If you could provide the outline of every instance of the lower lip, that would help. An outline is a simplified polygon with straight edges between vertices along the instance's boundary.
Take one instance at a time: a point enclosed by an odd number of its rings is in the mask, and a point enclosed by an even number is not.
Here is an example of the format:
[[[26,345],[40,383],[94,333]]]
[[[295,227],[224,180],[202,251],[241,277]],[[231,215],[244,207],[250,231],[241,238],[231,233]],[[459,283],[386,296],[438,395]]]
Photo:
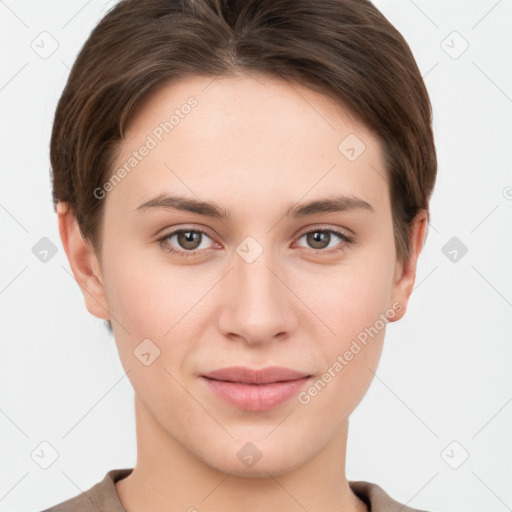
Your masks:
[[[253,411],[262,411],[272,409],[282,404],[298,393],[304,385],[310,379],[307,377],[290,381],[277,382],[266,384],[248,384],[214,380],[203,376],[202,378],[216,395],[222,398],[231,405],[238,408]]]

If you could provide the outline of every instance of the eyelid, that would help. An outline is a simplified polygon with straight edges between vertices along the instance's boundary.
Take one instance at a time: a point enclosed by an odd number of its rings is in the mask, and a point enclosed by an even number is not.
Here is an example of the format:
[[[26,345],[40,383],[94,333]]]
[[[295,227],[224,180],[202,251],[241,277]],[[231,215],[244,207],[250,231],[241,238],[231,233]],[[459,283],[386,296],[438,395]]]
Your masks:
[[[306,234],[317,232],[327,232],[334,233],[341,241],[333,247],[329,248],[317,249],[299,246],[307,252],[326,257],[334,255],[343,254],[348,249],[354,245],[356,241],[355,235],[350,234],[345,231],[345,229],[338,227],[328,227],[324,225],[319,225],[315,226],[310,226],[303,231],[297,236],[296,235],[294,244],[297,244]]]
[[[158,240],[167,239],[179,233],[184,232],[190,231],[197,232],[201,233],[205,235],[213,241],[215,241],[214,238],[209,232],[207,228],[201,226],[185,225],[186,226],[172,228],[167,231],[164,230],[164,234],[157,236]],[[186,252],[192,252],[191,250]]]
[[[211,239],[214,244],[218,244],[212,236],[208,232],[207,228],[189,225],[179,227],[175,227],[157,237],[157,241],[160,247],[166,252],[185,258],[192,257],[192,258],[204,256],[214,250],[214,247],[209,247],[205,249],[197,249],[189,251],[173,247],[170,243],[167,243],[172,237],[182,232],[192,231],[201,233]]]
[[[209,238],[213,239],[214,237],[210,234],[210,230],[206,227],[201,225],[189,225],[185,224],[185,225],[177,227],[172,227],[167,230],[167,228],[161,231],[162,234],[156,236],[158,239],[169,237],[180,232],[192,231],[196,232],[200,232],[207,235]]]
[[[332,231],[340,234],[353,241],[356,238],[352,231],[338,226],[322,224],[317,224],[315,225],[309,226],[299,231],[297,235],[295,235],[296,238],[300,238],[305,234],[309,233],[313,231]]]

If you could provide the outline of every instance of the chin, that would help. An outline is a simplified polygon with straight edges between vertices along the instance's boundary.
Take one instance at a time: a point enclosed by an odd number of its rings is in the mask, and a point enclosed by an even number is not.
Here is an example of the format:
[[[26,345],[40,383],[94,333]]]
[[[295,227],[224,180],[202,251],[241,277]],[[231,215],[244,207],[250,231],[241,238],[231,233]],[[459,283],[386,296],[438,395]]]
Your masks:
[[[227,474],[234,476],[246,478],[268,478],[271,476],[280,476],[293,471],[303,463],[304,451],[301,451],[301,456],[297,458],[297,449],[290,446],[288,450],[284,449],[283,443],[273,448],[267,446],[259,451],[253,446],[244,444],[244,448],[239,448],[239,444],[231,450],[223,450],[221,454],[217,454],[211,453],[202,458],[203,462],[218,471]],[[245,457],[258,457],[254,463],[250,459],[246,462],[244,462]],[[233,456],[229,456],[229,452],[233,453]]]
[[[247,478],[260,479],[272,477],[278,477],[286,474],[293,471],[294,467],[284,468],[281,466],[272,466],[268,468],[263,468],[257,469],[256,467],[249,470],[240,470],[229,472],[231,476],[234,476],[242,478]]]

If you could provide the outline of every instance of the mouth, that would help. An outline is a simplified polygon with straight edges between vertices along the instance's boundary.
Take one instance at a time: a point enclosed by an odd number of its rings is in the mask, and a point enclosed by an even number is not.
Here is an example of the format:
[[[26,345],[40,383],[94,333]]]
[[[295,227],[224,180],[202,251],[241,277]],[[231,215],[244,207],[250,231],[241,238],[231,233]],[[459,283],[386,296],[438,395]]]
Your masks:
[[[231,367],[201,375],[202,379],[214,394],[233,407],[250,411],[261,411],[273,409],[287,402],[303,388],[305,384],[313,375],[281,367],[271,367],[260,370],[254,370],[242,367]]]

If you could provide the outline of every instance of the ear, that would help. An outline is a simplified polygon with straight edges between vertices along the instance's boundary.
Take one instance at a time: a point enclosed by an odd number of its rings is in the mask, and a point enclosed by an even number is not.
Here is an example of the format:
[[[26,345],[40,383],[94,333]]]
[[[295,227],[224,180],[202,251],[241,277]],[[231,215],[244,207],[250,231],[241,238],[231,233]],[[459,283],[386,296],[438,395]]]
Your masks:
[[[425,241],[427,221],[427,210],[421,209],[412,221],[409,232],[409,256],[405,262],[396,261],[395,273],[391,303],[398,302],[402,308],[396,308],[396,313],[394,317],[389,319],[390,322],[396,321],[403,317],[407,309],[408,302],[414,286],[416,274],[417,262]]]
[[[99,262],[95,252],[90,242],[83,237],[75,217],[68,204],[59,201],[57,204],[57,209],[60,237],[74,276],[83,294],[87,310],[93,315],[101,319],[110,320],[110,314],[108,308]]]

